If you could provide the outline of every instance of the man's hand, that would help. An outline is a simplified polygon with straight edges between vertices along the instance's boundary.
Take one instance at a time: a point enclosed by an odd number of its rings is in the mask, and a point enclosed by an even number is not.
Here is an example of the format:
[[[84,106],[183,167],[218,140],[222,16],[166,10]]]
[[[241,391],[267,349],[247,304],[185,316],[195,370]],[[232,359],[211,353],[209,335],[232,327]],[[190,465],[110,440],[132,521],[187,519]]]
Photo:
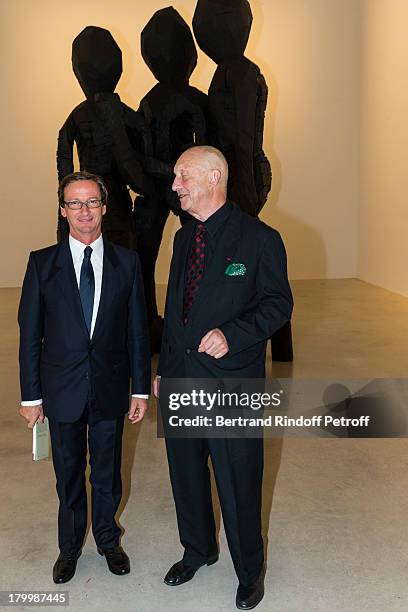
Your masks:
[[[227,341],[224,335],[220,329],[216,328],[209,331],[201,340],[200,344],[198,348],[198,352],[204,352],[209,355],[217,359],[218,359],[224,356],[228,353],[229,349]]]
[[[161,377],[162,376],[156,375],[153,381],[153,393],[156,398],[159,398],[160,383]]]
[[[27,421],[27,425],[29,429],[33,429],[36,422],[43,423],[44,421],[44,415],[43,411],[42,404],[32,406],[24,406],[20,407],[19,412],[22,417]]]
[[[148,407],[148,400],[141,398],[136,397],[132,397],[131,400],[128,417],[132,424],[140,422],[143,418]]]

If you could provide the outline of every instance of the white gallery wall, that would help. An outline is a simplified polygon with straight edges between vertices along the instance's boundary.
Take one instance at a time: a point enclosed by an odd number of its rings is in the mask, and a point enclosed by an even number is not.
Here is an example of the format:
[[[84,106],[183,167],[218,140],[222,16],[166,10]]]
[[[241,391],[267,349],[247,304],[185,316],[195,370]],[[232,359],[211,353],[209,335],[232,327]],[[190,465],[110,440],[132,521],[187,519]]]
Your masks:
[[[358,276],[364,280],[408,296],[408,60],[408,2],[404,0],[365,0],[364,4],[362,106],[361,175],[361,192],[359,212],[359,257]]]
[[[371,19],[372,5],[388,5],[388,13],[402,9],[405,0],[251,0],[254,21],[246,55],[261,67],[269,87],[269,99],[265,125],[264,148],[273,166],[273,187],[261,217],[280,230],[288,248],[290,278],[332,278],[361,276],[374,283],[403,292],[408,288],[392,283],[387,270],[369,269],[372,248],[380,258],[381,246],[372,240],[371,227],[365,217],[370,217],[370,162],[370,124],[362,106],[371,105],[373,122],[377,122],[373,99],[376,77],[375,45],[363,40],[367,35],[366,13]],[[122,49],[124,70],[117,91],[126,103],[137,109],[140,100],[156,83],[140,55],[140,32],[155,10],[168,6],[171,2],[157,0],[141,3],[130,0],[84,0],[15,0],[0,3],[2,95],[0,101],[2,205],[3,217],[0,226],[0,286],[17,286],[21,284],[29,251],[55,242],[56,210],[56,141],[58,130],[72,109],[83,100],[83,94],[72,71],[70,59],[72,39],[88,24],[108,28]],[[166,283],[173,235],[178,227],[178,219],[171,217],[167,226],[159,258],[156,282]],[[198,64],[190,83],[207,92],[216,65],[199,50]],[[172,4],[191,25],[196,0],[181,0]],[[394,239],[390,227],[390,238],[396,255],[400,247]],[[372,76],[363,75],[366,65],[372,70]]]

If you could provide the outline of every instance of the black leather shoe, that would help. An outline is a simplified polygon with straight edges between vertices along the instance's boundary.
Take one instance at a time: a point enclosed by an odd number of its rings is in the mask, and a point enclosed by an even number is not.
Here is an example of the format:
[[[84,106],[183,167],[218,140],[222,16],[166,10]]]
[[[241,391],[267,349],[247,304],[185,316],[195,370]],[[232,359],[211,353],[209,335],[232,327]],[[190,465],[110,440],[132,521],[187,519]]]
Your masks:
[[[129,558],[122,548],[121,546],[115,546],[117,547],[104,549],[98,547],[97,550],[100,555],[105,556],[109,570],[116,575],[124,575],[130,573],[130,562]]]
[[[82,550],[80,549],[77,551],[65,552],[61,552],[57,560],[54,565],[53,570],[53,580],[56,584],[60,584],[65,583],[72,579],[75,574],[77,562],[78,559],[81,554]]]
[[[256,581],[250,586],[244,586],[240,584],[237,591],[236,600],[236,605],[238,609],[245,610],[250,610],[254,608],[259,604],[262,599],[264,595],[264,573],[263,571]]]
[[[192,579],[198,569],[204,565],[209,566],[217,562],[219,557],[218,553],[213,556],[208,558],[207,562],[197,567],[188,566],[184,564],[182,560],[174,564],[170,569],[166,575],[164,579],[165,584],[172,586],[177,586],[182,584]]]

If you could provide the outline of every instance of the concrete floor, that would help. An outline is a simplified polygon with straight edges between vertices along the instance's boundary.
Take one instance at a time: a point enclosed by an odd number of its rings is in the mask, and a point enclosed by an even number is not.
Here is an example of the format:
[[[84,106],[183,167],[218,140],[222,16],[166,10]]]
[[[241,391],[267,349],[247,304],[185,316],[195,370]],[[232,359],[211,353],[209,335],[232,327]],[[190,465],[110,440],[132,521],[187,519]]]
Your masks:
[[[264,527],[268,543],[268,563],[265,598],[257,609],[264,611],[406,611],[408,607],[407,573],[408,569],[408,442],[404,439],[299,439],[267,440],[264,488]],[[154,403],[141,426],[125,427],[124,472],[125,493],[119,519],[125,530],[122,543],[131,557],[132,570],[129,576],[116,577],[108,572],[104,559],[98,555],[90,532],[74,579],[64,587],[70,594],[71,611],[110,611],[117,607],[124,611],[230,611],[235,609],[236,579],[221,526],[220,531],[220,562],[198,572],[193,581],[175,589],[165,586],[162,579],[170,565],[181,557],[163,442],[157,438]],[[278,377],[339,378],[406,377],[408,361],[408,299],[355,280],[293,281],[296,308],[294,318],[295,364],[273,364],[273,374]],[[57,590],[51,579],[52,566],[57,555],[56,536],[57,501],[51,462],[31,462],[31,436],[17,412],[19,402],[16,311],[20,290],[2,288],[0,310],[0,367],[2,420],[1,455],[1,590]]]

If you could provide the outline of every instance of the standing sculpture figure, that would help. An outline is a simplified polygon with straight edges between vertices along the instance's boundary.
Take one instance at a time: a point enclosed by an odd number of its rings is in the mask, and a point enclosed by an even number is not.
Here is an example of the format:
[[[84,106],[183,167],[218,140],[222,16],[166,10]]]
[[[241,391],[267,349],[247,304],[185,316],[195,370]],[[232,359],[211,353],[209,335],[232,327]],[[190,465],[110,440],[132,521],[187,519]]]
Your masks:
[[[72,62],[73,70],[87,99],[73,110],[65,122],[59,133],[57,155],[58,181],[74,171],[73,150],[74,142],[77,147],[80,169],[102,176],[110,194],[102,226],[104,234],[110,241],[133,249],[135,245],[135,238],[131,198],[127,187],[128,182],[124,168],[119,168],[115,158],[115,145],[110,131],[98,106],[100,95],[113,94],[122,72],[122,53],[109,31],[100,27],[88,26],[74,39],[72,47]],[[149,147],[149,133],[141,115],[137,116],[135,112],[120,101],[121,111],[124,125],[131,124],[128,130],[128,136],[133,141],[135,153],[138,157],[132,165],[133,188],[140,193],[147,193],[152,186],[142,167],[143,157]],[[58,240],[68,236],[68,225],[59,210],[58,219]]]
[[[135,226],[138,244],[138,250],[142,266],[149,321],[154,352],[161,350],[162,318],[158,315],[155,286],[155,267],[165,224],[171,210],[181,218],[182,223],[190,217],[182,212],[178,201],[171,189],[173,177],[172,169],[176,161],[183,151],[195,144],[205,143],[206,124],[205,120],[207,96],[196,88],[189,85],[189,80],[197,62],[197,53],[190,29],[179,13],[173,7],[165,7],[154,14],[141,32],[141,52],[144,60],[154,75],[158,82],[145,96],[141,101],[139,109],[151,130],[153,142],[153,152],[155,157],[168,163],[170,169],[168,178],[155,178],[155,197],[136,198],[134,209]]]
[[[256,218],[265,204],[270,190],[272,177],[270,164],[262,148],[263,141],[264,119],[268,92],[265,80],[258,66],[244,56],[252,23],[252,13],[248,0],[198,0],[193,19],[193,29],[198,45],[218,66],[212,80],[208,93],[209,112],[208,143],[220,149],[227,160],[229,169],[228,198],[239,205],[242,210]],[[293,356],[290,321],[282,329],[277,331],[272,340],[273,348],[273,360],[292,361]]]

